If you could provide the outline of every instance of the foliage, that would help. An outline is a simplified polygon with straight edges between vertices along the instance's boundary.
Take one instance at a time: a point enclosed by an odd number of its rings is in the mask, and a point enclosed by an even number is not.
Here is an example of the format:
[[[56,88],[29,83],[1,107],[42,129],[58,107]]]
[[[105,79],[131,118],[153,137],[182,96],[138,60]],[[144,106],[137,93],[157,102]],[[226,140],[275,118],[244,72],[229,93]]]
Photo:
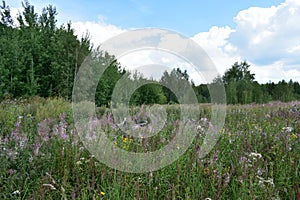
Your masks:
[[[162,84],[162,89],[168,103],[179,103],[179,98],[183,101],[187,101],[189,100],[186,94],[187,89],[185,88],[191,86],[191,84],[189,81],[189,75],[188,75],[186,70],[182,72],[178,67],[177,69],[173,69],[169,74],[166,70],[163,74],[160,80],[160,84]]]
[[[34,96],[38,95],[43,97],[56,96],[66,97],[70,99],[75,74],[86,55],[90,53],[91,45],[88,36],[83,37],[80,41],[76,37],[70,23],[65,26],[57,27],[55,17],[57,14],[55,7],[51,6],[44,8],[41,15],[35,13],[34,7],[26,1],[23,5],[24,10],[17,18],[19,25],[17,28],[10,16],[10,10],[3,0],[3,5],[1,11],[2,18],[0,24],[0,47],[1,51],[0,56],[0,98],[10,95],[14,97],[27,96]]]
[[[0,199],[7,199],[153,199],[256,199],[299,199],[299,161],[300,123],[299,125],[300,107],[299,102],[289,103],[276,103],[261,105],[228,106],[225,126],[220,132],[220,138],[217,144],[205,158],[198,158],[198,150],[205,136],[205,132],[210,125],[210,105],[200,105],[201,116],[194,120],[197,135],[187,152],[172,164],[158,171],[141,174],[125,173],[112,169],[99,162],[95,157],[87,151],[80,141],[71,119],[66,116],[64,106],[60,106],[61,114],[52,113],[48,105],[59,105],[63,101],[59,99],[49,99],[36,98],[29,100],[7,101],[1,103],[0,122],[2,126],[0,140],[0,167]],[[169,143],[173,136],[174,129],[180,116],[180,107],[176,105],[165,105],[168,117],[165,125],[159,133],[147,139],[134,138],[119,130],[114,128],[114,122],[108,111],[102,112],[99,121],[108,135],[118,147],[128,151],[146,152],[156,150]],[[41,109],[48,113],[45,119],[38,119],[34,108],[39,104]],[[140,117],[147,107],[135,108],[132,112],[133,118]],[[9,117],[10,123],[3,123],[3,116]]]
[[[97,88],[95,97],[92,97],[98,106],[104,106],[109,107],[111,104],[111,98],[117,82],[123,77],[128,79],[128,84],[135,84],[130,82],[130,77],[135,75],[126,72],[118,62],[114,56],[102,51],[99,47],[94,48],[90,41],[90,37],[88,32],[79,39],[74,33],[71,22],[58,27],[56,18],[57,14],[56,8],[50,5],[42,10],[41,14],[36,13],[34,7],[27,0],[23,4],[23,12],[18,15],[16,23],[12,18],[9,7],[3,0],[0,11],[0,101],[10,97],[32,97],[36,96],[47,97],[61,97],[71,100],[75,75],[81,65],[90,55],[97,66],[101,70],[107,67],[99,81],[92,86]],[[222,77],[216,77],[216,80],[222,80],[225,85],[227,103],[231,104],[264,103],[274,100],[283,101],[285,102],[300,99],[300,87],[298,82],[289,81],[288,83],[282,79],[278,84],[272,83],[260,84],[255,81],[255,74],[250,73],[250,65],[245,61],[240,63],[236,62],[225,73]],[[211,102],[211,95],[209,90],[216,82],[195,86],[194,82],[189,80],[189,76],[186,70],[183,71],[178,68],[174,68],[171,72],[165,71],[159,81],[138,77],[134,81],[147,81],[150,83],[138,88],[130,100],[130,105],[153,104],[167,104],[179,103],[179,99],[189,102],[192,99],[186,93],[186,87],[192,87],[199,103],[207,103]]]

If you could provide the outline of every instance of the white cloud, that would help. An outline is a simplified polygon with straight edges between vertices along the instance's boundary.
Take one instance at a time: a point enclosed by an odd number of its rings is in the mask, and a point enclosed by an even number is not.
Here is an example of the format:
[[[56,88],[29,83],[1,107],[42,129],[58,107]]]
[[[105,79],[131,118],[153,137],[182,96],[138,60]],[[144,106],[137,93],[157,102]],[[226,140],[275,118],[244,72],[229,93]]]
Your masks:
[[[283,79],[287,80],[291,79],[300,81],[300,4],[300,0],[288,0],[278,5],[267,8],[253,7],[240,11],[234,19],[237,27],[218,27],[214,26],[207,32],[202,32],[197,34],[191,38],[201,46],[213,61],[219,72],[221,74],[235,62],[246,60],[251,64],[250,70],[256,74],[256,80],[262,83],[268,82],[270,80],[276,82]],[[113,25],[107,24],[104,17],[100,16],[99,22],[93,22],[89,21],[83,22],[73,22],[71,26],[75,29],[75,33],[80,37],[88,31],[91,37],[91,41],[96,46],[100,45],[104,41],[125,31],[124,29]],[[136,62],[143,63],[157,63],[157,56],[142,54],[140,56],[135,55],[136,61],[127,58],[128,65]],[[16,16],[20,8],[11,8],[12,16]],[[170,58],[163,56],[161,63],[167,65]],[[192,78],[194,74],[190,74]]]
[[[193,37],[192,38],[195,42],[199,44],[200,47],[204,49],[204,50],[212,60],[220,74],[223,74],[228,67],[232,65],[235,61],[240,60],[239,56],[237,55],[236,54],[237,49],[227,41],[227,40],[234,31],[234,30],[227,26],[225,27],[218,27],[214,26],[207,32],[202,32],[197,34]]]
[[[83,22],[73,22],[72,25],[75,31],[75,33],[78,37],[82,37],[85,33],[89,33],[91,37],[91,41],[94,45],[96,47],[108,39],[109,39],[125,31],[125,30],[113,25],[107,24],[102,20],[99,22],[93,22],[89,21]]]
[[[191,65],[181,58],[173,54],[161,50],[153,49],[143,49],[131,52],[121,57],[119,60],[122,66],[126,66],[130,70],[135,71],[135,70],[143,74],[144,77],[151,78],[151,77],[157,80],[159,80],[163,74],[164,70],[170,72],[174,68],[179,68],[184,71],[186,69],[189,75],[190,75],[190,79],[197,80],[196,84],[198,84],[206,82],[202,75],[195,70]]]
[[[256,80],[262,83],[268,82],[270,80],[276,82],[283,79],[287,80],[291,79],[300,81],[300,28],[299,24],[300,18],[300,1],[296,0],[287,0],[282,4],[268,8],[253,7],[240,11],[234,19],[236,23],[236,27],[232,29],[228,27],[212,27],[208,32],[196,34],[193,39],[202,46],[213,60],[220,71],[223,72],[225,68],[229,68],[235,61],[247,60],[253,66],[249,69],[256,74]]]

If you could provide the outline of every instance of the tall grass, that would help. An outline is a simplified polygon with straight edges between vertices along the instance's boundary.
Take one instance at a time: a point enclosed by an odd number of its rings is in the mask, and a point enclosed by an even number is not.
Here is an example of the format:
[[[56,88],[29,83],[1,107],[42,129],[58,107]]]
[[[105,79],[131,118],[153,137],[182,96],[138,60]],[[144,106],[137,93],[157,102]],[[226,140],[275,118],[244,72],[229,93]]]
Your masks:
[[[61,99],[48,99],[36,98],[31,100],[9,101],[1,103],[0,124],[0,199],[203,199],[207,198],[216,199],[300,199],[299,179],[300,157],[300,107],[299,102],[287,103],[273,103],[262,105],[228,106],[225,127],[219,132],[220,138],[217,144],[205,158],[198,158],[198,150],[205,136],[205,130],[209,127],[210,113],[210,105],[200,106],[201,114],[194,122],[198,133],[192,144],[180,158],[168,166],[160,170],[143,174],[121,172],[108,167],[100,162],[84,147],[77,134],[72,117],[71,104]],[[102,108],[97,110],[98,116],[107,127],[106,132],[117,146],[128,151],[143,152],[147,150],[155,151],[168,143],[174,135],[172,131],[175,127],[180,114],[178,105],[167,106],[168,121],[160,133],[147,139],[134,138],[119,130],[113,128],[114,124],[109,111]],[[131,112],[136,116],[140,116],[141,110],[136,108]]]

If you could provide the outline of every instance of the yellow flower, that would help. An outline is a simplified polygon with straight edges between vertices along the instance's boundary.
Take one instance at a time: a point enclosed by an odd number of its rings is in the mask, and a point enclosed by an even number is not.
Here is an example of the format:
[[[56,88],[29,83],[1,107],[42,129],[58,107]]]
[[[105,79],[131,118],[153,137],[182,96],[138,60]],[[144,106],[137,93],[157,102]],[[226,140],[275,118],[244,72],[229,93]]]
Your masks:
[[[205,168],[204,169],[204,175],[208,175],[210,172],[209,168],[207,167]]]
[[[29,113],[25,116],[30,117],[31,117],[31,114]]]
[[[290,135],[291,138],[296,139],[299,137],[297,135],[293,133],[293,134]]]
[[[100,195],[104,196],[105,194],[106,193],[102,191],[101,190]]]
[[[123,137],[123,142],[126,143],[128,139],[129,138]]]

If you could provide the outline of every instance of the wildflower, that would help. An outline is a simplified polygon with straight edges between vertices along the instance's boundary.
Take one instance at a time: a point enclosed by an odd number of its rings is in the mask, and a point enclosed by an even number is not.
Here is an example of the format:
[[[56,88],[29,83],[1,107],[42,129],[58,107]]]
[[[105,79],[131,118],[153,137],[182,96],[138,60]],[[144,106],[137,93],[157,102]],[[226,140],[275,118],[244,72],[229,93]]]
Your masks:
[[[61,138],[64,140],[68,139],[67,138],[67,136],[66,132],[64,132],[60,134]]]
[[[81,146],[79,149],[79,151],[83,151],[85,148]]]
[[[20,144],[20,146],[22,150],[25,146],[28,140],[28,138],[26,137],[22,137],[24,138],[21,138],[20,142],[19,146]]]
[[[30,154],[29,162],[31,163],[33,160],[33,158]]]
[[[82,162],[80,160],[76,162],[76,165],[82,165]]]
[[[11,193],[14,195],[19,194],[21,193],[19,192],[21,191],[17,190]]]
[[[3,143],[5,143],[9,140],[8,139],[6,136],[3,140]]]
[[[41,146],[41,144],[39,143],[35,143],[34,146],[33,154],[36,156],[38,156],[39,150]]]
[[[128,138],[124,137],[123,136],[123,141],[125,144],[128,140]]]
[[[258,185],[263,186],[264,186],[264,182],[265,183],[269,184],[274,187],[274,183],[272,178],[268,178],[266,181],[263,177],[258,176],[257,177],[259,180]]]
[[[227,171],[223,176],[224,177],[224,181],[227,185],[230,181],[230,175]]]
[[[67,138],[66,129],[67,131],[67,123],[65,119],[66,115],[67,114],[64,113],[60,114],[60,120],[59,127],[55,127],[58,128],[59,135],[60,135],[63,140],[66,140]]]
[[[262,170],[260,169],[258,169],[257,172],[258,175],[262,175]]]
[[[290,133],[293,131],[293,127],[284,127],[283,126],[282,131]]]
[[[18,155],[20,154],[16,151],[9,149],[8,148],[7,154],[11,159],[16,160]]]
[[[9,169],[8,171],[8,175],[9,174],[11,175],[15,173],[15,170],[11,169]]]
[[[33,116],[29,113],[25,116],[29,117]]]
[[[51,122],[51,120],[47,119],[43,120],[42,122],[38,123],[38,134],[46,143],[49,139],[49,135],[48,135],[50,131],[49,125]]]
[[[104,196],[105,194],[106,193],[102,191],[101,190],[100,195]]]
[[[200,125],[199,124],[196,128],[197,131],[202,132],[204,131],[204,128]]]
[[[19,140],[18,130],[17,129],[11,132],[11,136],[14,137],[15,140]]]
[[[201,118],[200,121],[205,122],[207,122],[207,118],[205,117],[203,118]]]
[[[42,186],[46,187],[50,187],[51,190],[56,190],[56,188],[51,184],[43,184]]]
[[[299,137],[295,134],[292,134],[289,136],[293,139],[297,139]]]
[[[247,158],[246,157],[242,157],[241,155],[240,160],[241,161],[247,161]]]
[[[58,126],[59,125],[55,124],[52,129],[52,133],[55,135],[59,134],[58,133]]]
[[[210,172],[209,168],[207,166],[204,170],[204,175],[208,175]]]
[[[258,157],[258,159],[262,158],[262,155],[259,153],[257,153],[253,152],[248,155],[253,158],[255,161]]]

